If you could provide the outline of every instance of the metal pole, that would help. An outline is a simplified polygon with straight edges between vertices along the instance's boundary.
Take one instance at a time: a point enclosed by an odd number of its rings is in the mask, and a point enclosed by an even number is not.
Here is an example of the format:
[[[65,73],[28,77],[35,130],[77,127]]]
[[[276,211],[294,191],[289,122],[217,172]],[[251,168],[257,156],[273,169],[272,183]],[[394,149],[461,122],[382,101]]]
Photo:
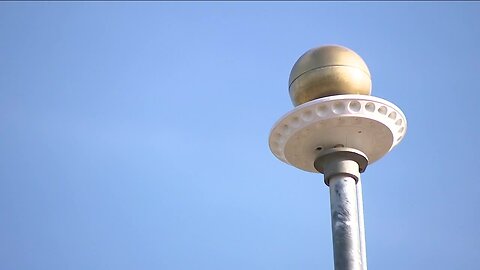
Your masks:
[[[330,189],[331,214],[334,249],[335,270],[367,270],[367,265],[362,186],[360,175],[368,165],[378,160],[400,142],[406,133],[407,119],[400,109],[386,100],[371,96],[371,80],[368,68],[362,58],[347,48],[339,46],[325,46],[312,49],[303,54],[294,65],[290,73],[289,86],[290,97],[296,108],[288,113],[275,124],[270,133],[269,140],[269,148],[276,157],[286,163],[305,171],[323,173],[325,183]],[[362,76],[354,76],[353,71],[361,71]],[[334,77],[332,71],[327,67],[336,67]],[[379,138],[378,142],[372,142],[371,138]],[[365,139],[365,134],[370,134],[369,139]],[[356,121],[342,121],[348,119]]]
[[[359,201],[357,197],[357,183],[360,178],[360,172],[363,172],[368,164],[368,160],[363,153],[355,149],[339,147],[327,150],[315,160],[314,166],[320,172],[324,174],[325,182],[329,187],[330,191],[330,195],[331,215],[335,270],[364,270],[362,249],[361,248],[361,233],[359,217]]]
[[[349,176],[342,175],[332,176],[329,181],[330,193],[331,215],[335,270],[362,270],[362,260],[360,248],[360,232],[359,228],[356,187],[355,179]]]
[[[365,227],[364,219],[363,200],[362,182],[360,176],[359,176],[357,181],[356,188],[357,197],[358,215],[359,228],[360,240],[360,248],[362,260],[362,264],[363,270],[367,270],[366,244]]]

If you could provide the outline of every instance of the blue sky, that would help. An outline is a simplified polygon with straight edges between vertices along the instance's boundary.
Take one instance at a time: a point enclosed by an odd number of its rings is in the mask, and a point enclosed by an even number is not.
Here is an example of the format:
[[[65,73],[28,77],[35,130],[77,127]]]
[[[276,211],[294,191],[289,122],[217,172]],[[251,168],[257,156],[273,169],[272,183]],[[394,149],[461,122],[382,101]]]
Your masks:
[[[477,261],[480,254],[480,185],[476,169],[480,167],[479,140],[480,2],[367,3],[363,2],[145,2],[141,3],[63,2],[20,3],[0,2],[0,269],[159,269],[168,270],[199,269],[334,269],[329,212],[329,194],[322,175],[304,172],[280,162],[269,152],[268,131],[281,116],[293,108],[288,95],[288,77],[293,64],[307,49],[326,44],[338,44],[351,48],[364,58],[372,73],[373,94],[397,104],[406,114],[409,126],[404,142],[363,174],[368,261],[370,269],[478,269]]]

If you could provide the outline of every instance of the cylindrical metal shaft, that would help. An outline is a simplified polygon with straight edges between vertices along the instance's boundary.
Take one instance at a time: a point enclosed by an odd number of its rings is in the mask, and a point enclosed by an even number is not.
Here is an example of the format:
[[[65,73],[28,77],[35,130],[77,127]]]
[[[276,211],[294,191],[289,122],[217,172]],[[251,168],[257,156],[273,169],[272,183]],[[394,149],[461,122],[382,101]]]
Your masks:
[[[357,181],[357,195],[358,217],[359,226],[360,240],[360,248],[362,260],[362,268],[363,270],[367,270],[366,244],[365,227],[364,219],[363,200],[362,182],[360,178],[360,176]]]
[[[366,270],[366,263],[365,244],[363,220],[363,202],[360,178],[360,172],[363,172],[368,164],[368,159],[363,153],[355,149],[341,147],[337,147],[328,150],[316,159],[314,165],[317,170],[324,174],[325,183],[329,186],[330,194],[332,232],[334,251],[334,260],[335,270]]]
[[[360,235],[358,215],[356,180],[352,177],[344,174],[338,174],[331,177],[329,181],[331,211],[332,231],[334,251],[334,260],[335,270],[362,270],[362,260],[360,246]]]

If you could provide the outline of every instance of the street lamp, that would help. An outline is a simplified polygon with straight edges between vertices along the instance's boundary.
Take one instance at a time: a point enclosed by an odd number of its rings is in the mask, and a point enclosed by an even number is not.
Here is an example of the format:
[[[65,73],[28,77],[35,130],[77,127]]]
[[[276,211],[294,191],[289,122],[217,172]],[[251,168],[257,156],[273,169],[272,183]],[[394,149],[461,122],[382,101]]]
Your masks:
[[[298,59],[290,72],[289,91],[292,102],[296,107],[281,118],[272,128],[269,139],[269,145],[272,152],[277,158],[286,163],[305,171],[324,174],[324,181],[330,190],[330,198],[334,260],[335,270],[367,270],[362,190],[360,175],[368,165],[380,159],[401,141],[405,135],[407,126],[406,118],[401,110],[393,104],[380,98],[371,96],[371,81],[369,69],[361,57],[351,50],[345,47],[333,45],[320,47],[309,50]]]

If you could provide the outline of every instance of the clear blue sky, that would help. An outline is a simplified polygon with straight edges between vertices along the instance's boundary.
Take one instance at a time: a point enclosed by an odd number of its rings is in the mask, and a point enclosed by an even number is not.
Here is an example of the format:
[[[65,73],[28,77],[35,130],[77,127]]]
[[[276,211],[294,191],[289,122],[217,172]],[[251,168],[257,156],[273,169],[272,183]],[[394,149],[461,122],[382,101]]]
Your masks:
[[[363,57],[372,72],[373,95],[392,101],[404,111],[410,124],[405,140],[388,155],[368,168],[363,176],[368,259],[370,269],[477,269],[480,255],[480,155],[480,2],[404,3],[273,2],[201,3],[187,2],[101,3],[101,2],[0,3],[0,269],[11,270],[160,269],[164,270],[227,269],[236,270],[333,269],[328,190],[321,175],[304,172],[276,160],[267,145],[271,125],[293,107],[288,96],[288,78],[292,65],[307,49],[326,44],[338,44],[351,48]]]

